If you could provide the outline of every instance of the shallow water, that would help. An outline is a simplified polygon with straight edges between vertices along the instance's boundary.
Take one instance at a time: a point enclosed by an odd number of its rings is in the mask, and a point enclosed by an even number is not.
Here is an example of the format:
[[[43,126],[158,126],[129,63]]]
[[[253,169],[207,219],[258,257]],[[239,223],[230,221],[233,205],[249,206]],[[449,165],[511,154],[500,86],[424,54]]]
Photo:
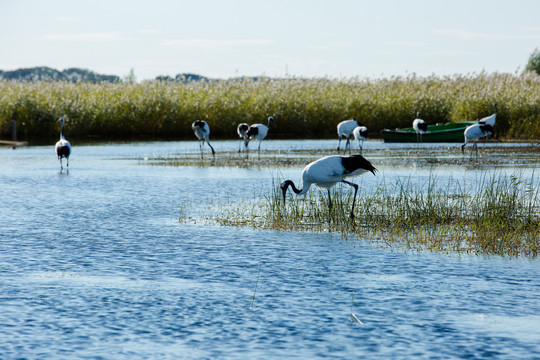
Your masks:
[[[540,358],[540,261],[533,259],[407,252],[361,241],[344,240],[337,234],[289,233],[220,227],[196,220],[197,211],[212,211],[220,199],[255,198],[269,194],[274,178],[300,179],[301,164],[271,166],[252,157],[241,166],[231,166],[221,159],[235,157],[238,142],[214,142],[217,155],[215,162],[205,158],[189,166],[174,166],[183,157],[199,158],[196,142],[110,144],[74,147],[69,173],[61,172],[51,146],[0,150],[0,358],[88,358],[127,359],[150,358],[419,358],[480,358],[523,359]],[[539,160],[535,150],[507,154],[497,161],[482,146],[479,158],[460,155],[446,145],[407,146],[369,141],[364,154],[381,170],[376,177],[366,175],[359,179],[365,188],[403,176],[421,182],[436,174],[443,184],[451,179],[473,181],[487,171],[518,172],[526,177],[535,173]],[[306,152],[306,159],[334,148],[336,141],[265,141],[261,148],[286,153]],[[186,225],[177,221],[184,207],[195,209],[195,222]],[[452,161],[422,161],[449,156]],[[363,322],[351,321],[351,311]]]

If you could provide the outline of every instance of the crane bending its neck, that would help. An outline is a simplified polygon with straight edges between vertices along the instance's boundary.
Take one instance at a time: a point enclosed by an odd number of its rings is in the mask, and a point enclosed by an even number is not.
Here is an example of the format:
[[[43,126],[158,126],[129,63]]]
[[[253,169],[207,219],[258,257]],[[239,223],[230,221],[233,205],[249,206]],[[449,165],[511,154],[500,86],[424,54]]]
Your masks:
[[[292,180],[284,180],[280,185],[281,191],[282,189],[284,203],[285,203],[286,197],[286,193],[289,186],[291,187],[294,192],[298,195],[301,195],[305,194],[308,190],[310,186],[310,184],[305,184],[304,182],[302,189],[297,189]]]

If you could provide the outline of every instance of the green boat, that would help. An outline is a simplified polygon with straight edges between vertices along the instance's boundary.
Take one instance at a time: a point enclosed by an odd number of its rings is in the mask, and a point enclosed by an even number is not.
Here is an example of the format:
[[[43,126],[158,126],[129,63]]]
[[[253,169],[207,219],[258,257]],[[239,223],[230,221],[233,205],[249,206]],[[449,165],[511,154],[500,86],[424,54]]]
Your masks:
[[[420,138],[413,128],[396,128],[395,130],[385,129],[381,131],[384,142],[464,142],[464,130],[470,125],[477,124],[477,121],[471,121],[467,122],[463,122],[439,124],[427,126],[427,132],[423,133]]]

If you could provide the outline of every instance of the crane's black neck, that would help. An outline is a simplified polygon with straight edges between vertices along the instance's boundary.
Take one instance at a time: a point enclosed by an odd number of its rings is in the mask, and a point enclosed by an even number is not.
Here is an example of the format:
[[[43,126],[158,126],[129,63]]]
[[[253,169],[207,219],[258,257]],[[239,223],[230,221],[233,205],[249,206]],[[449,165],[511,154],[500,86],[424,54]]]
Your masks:
[[[285,180],[280,186],[285,194],[289,186],[291,187],[293,191],[297,194],[299,194],[303,191],[301,189],[297,189],[295,185],[292,180]]]
[[[60,138],[62,139],[66,138],[64,136],[64,120],[62,120],[61,130],[60,134]]]

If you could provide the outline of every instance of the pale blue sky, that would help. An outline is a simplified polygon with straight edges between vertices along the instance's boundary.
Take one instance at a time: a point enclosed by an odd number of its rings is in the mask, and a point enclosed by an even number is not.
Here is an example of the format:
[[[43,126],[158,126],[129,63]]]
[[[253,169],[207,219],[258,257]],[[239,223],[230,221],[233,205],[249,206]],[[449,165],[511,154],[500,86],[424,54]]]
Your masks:
[[[154,78],[159,75],[175,75],[179,73],[194,73],[215,78],[226,78],[244,75],[292,76],[341,78],[360,77],[380,78],[415,73],[419,75],[448,75],[487,72],[515,72],[524,67],[531,52],[540,45],[540,0],[487,1],[393,0],[356,1],[342,0],[293,0],[263,1],[251,0],[223,1],[205,0],[173,1],[161,0],[139,1],[13,0],[0,0],[0,70],[11,70],[23,67],[48,66],[61,70],[70,67],[86,68],[100,73],[124,76],[133,68],[138,80]]]

